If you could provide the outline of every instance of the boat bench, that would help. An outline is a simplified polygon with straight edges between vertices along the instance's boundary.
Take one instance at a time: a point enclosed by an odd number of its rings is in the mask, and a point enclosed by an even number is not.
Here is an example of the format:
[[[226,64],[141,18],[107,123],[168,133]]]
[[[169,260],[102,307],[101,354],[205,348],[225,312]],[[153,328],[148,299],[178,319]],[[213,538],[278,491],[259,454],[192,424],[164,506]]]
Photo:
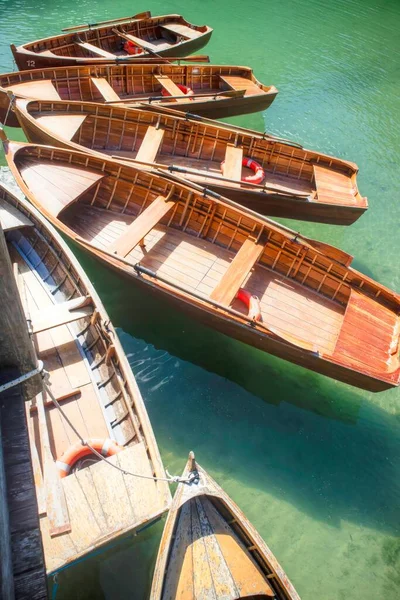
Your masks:
[[[333,356],[339,358],[344,356],[351,361],[365,365],[369,370],[386,373],[391,372],[398,363],[397,357],[399,340],[400,318],[391,311],[370,298],[353,289],[352,288],[343,321],[336,344]]]
[[[168,93],[172,96],[181,96],[187,102],[187,97],[185,93],[166,75],[156,75],[155,73],[154,77]],[[171,100],[177,102],[181,102],[180,98],[171,98]]]
[[[172,208],[175,204],[174,200],[169,200],[163,196],[158,196],[127,228],[123,234],[113,243],[106,249],[110,252],[125,257],[133,250]]]
[[[116,93],[108,82],[105,78],[97,77],[91,77],[90,79],[92,84],[94,85],[106,102],[120,101],[121,99]]]
[[[226,148],[224,163],[223,176],[232,180],[241,181],[242,171],[243,148],[236,147],[228,144]]]
[[[173,33],[174,34],[183,37],[187,39],[194,39],[202,35],[202,32],[192,29],[184,25],[176,23],[172,23],[166,24],[161,25],[161,28]]]
[[[144,40],[135,36],[134,35],[123,32],[121,36],[124,39],[131,41],[138,46],[144,48],[142,49],[153,51],[153,52],[157,52],[157,45],[150,42],[146,40]],[[122,33],[122,32],[118,32],[118,30],[114,30],[116,34],[117,33]]]
[[[79,40],[75,40],[74,43],[84,49],[95,55],[100,57],[109,59],[114,61],[116,59],[116,55],[102,49],[87,42],[83,42]]]
[[[142,162],[149,163],[153,163],[161,146],[165,131],[162,129],[158,129],[153,126],[149,126],[143,139],[139,149],[136,156],[135,160]]]
[[[28,219],[23,213],[13,206],[4,200],[0,198],[0,225],[4,232],[25,227],[32,227],[34,226],[33,222]]]
[[[37,313],[32,314],[32,325],[33,333],[37,333],[76,321],[77,320],[90,316],[93,312],[93,306],[91,303],[91,298],[88,296],[83,296],[52,306],[46,307],[45,311],[37,311]]]
[[[317,196],[319,202],[331,204],[336,204],[339,202],[343,202],[343,204],[356,204],[356,200],[353,187],[352,181],[350,176],[333,170],[329,168],[314,164],[313,169],[315,183]]]
[[[241,286],[263,252],[267,241],[267,234],[262,234],[258,240],[252,237],[248,237],[244,242],[232,261],[222,278],[212,292],[210,296],[211,299],[225,306],[229,306],[236,296]]]
[[[220,75],[220,79],[226,84],[228,85],[230,89],[241,91],[244,90],[246,95],[258,95],[263,93],[262,89],[258,86],[250,79],[238,76],[234,76]]]
[[[32,81],[28,81],[18,84],[14,84],[5,88],[5,89],[9,89],[16,95],[20,95],[31,98],[47,100],[62,100],[51,80],[34,80]]]

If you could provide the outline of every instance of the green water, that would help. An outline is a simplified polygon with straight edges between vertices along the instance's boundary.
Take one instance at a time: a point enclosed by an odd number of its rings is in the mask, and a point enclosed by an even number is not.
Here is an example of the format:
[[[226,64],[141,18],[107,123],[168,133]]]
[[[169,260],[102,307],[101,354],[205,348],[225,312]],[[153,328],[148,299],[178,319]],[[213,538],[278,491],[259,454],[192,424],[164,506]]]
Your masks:
[[[249,517],[280,560],[303,600],[365,600],[397,600],[400,596],[400,471],[399,390],[393,390],[377,395],[357,390],[268,356],[196,324],[160,302],[145,296],[77,251],[113,319],[145,399],[165,465],[173,472],[181,472],[188,450],[194,449],[199,459]],[[261,82],[275,84],[281,92],[272,107],[265,113],[236,118],[231,122],[297,139],[310,147],[356,161],[360,166],[359,186],[370,202],[369,212],[350,228],[291,222],[292,227],[355,254],[355,267],[400,292],[399,240],[400,66],[400,0],[282,0],[151,2],[137,6],[129,2],[74,0],[62,3],[40,0],[0,0],[0,71],[14,70],[8,44],[19,43],[56,32],[63,26],[151,9],[153,13],[182,12],[190,21],[212,25],[215,31],[207,50],[215,63],[251,64]],[[60,577],[57,598],[146,598],[162,526],[158,524],[137,537]],[[19,130],[9,130],[10,137],[21,137]]]

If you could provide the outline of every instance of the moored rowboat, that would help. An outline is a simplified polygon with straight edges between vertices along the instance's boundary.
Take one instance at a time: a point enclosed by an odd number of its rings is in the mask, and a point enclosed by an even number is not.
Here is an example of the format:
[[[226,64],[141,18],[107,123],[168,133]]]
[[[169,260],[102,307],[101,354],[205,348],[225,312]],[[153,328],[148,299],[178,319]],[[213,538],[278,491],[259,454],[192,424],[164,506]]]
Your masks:
[[[75,67],[29,70],[0,75],[0,121],[10,126],[18,126],[18,121],[13,112],[9,110],[10,103],[8,94],[12,93],[19,97],[55,100],[97,102],[114,104],[120,102],[125,105],[146,104],[158,107],[172,107],[176,110],[198,114],[214,118],[226,117],[266,110],[276,97],[278,90],[273,86],[262,85],[255,77],[251,68],[238,66],[149,64],[110,65],[94,65]],[[183,92],[184,87],[194,92],[189,95]]]
[[[186,482],[179,483],[167,519],[161,541],[154,574],[150,600],[165,600],[173,598],[189,598],[196,600],[212,598],[218,600],[248,598],[274,598],[278,600],[301,600],[279,563],[254,527],[234,502],[195,460],[191,452],[182,477]]]
[[[367,199],[359,193],[356,180],[358,168],[355,164],[303,148],[295,143],[257,132],[206,120],[165,110],[160,114],[143,110],[76,102],[34,101],[16,99],[14,106],[18,119],[29,141],[111,156],[124,161],[138,161],[137,166],[144,168],[154,168],[163,173],[176,173],[190,181],[215,191],[261,214],[344,225],[349,225],[362,215],[368,207]]]
[[[127,20],[117,19],[99,27],[78,28],[73,31],[23,44],[17,47],[12,43],[11,49],[17,65],[20,70],[62,66],[75,66],[89,64],[101,64],[120,61],[132,62],[156,56],[169,57],[180,57],[192,54],[207,44],[213,31],[210,27],[191,24],[179,15],[171,14],[162,16],[139,18],[132,17]]]
[[[198,193],[193,187],[111,160],[63,149],[5,141],[4,148],[8,163],[20,187],[34,205],[69,237],[85,249],[140,286],[156,294],[209,325],[248,344],[315,371],[362,388],[378,391],[399,385],[400,376],[399,347],[400,321],[400,296],[350,267],[352,256],[329,245],[306,238],[203,188]]]
[[[53,573],[81,559],[154,521],[167,511],[170,503],[170,491],[165,480],[154,481],[153,476],[165,478],[165,473],[144,403],[117,335],[101,302],[89,280],[71,251],[51,225],[25,200],[20,200],[5,187],[0,185],[0,219],[5,234],[28,323],[31,328],[37,354],[49,374],[48,387],[26,406],[32,460],[47,573]],[[143,479],[127,475],[97,458],[87,446],[82,445],[81,437],[115,466],[127,471],[147,477]]]

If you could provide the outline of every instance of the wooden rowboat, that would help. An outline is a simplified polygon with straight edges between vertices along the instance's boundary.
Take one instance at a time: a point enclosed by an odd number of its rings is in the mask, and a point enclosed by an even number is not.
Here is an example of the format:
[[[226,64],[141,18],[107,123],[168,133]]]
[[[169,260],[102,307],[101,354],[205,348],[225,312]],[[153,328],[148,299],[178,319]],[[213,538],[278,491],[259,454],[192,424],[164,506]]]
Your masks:
[[[63,413],[54,404],[47,388],[26,406],[31,450],[41,529],[47,572],[53,573],[104,546],[151,523],[168,510],[171,501],[167,482],[153,480],[153,476],[166,477],[149,419],[141,395],[115,331],[101,302],[89,280],[70,250],[50,224],[25,200],[17,199],[6,187],[0,185],[0,216],[37,354],[48,372],[51,393],[58,403]],[[122,469],[150,477],[142,479],[128,475],[97,459],[80,441],[70,423],[84,439],[104,454],[118,452],[106,460]]]
[[[352,256],[329,245],[306,238],[204,188],[197,192],[193,187],[111,160],[63,149],[6,141],[2,131],[7,161],[22,191],[41,212],[75,242],[137,284],[177,306],[210,326],[262,350],[334,378],[371,391],[379,391],[398,385],[400,377],[399,346],[400,320],[400,296],[350,267]]]
[[[21,125],[29,141],[111,156],[124,161],[139,161],[136,166],[155,169],[166,174],[177,173],[188,180],[209,188],[261,214],[343,225],[352,224],[368,207],[367,199],[359,194],[356,178],[358,169],[355,164],[303,148],[295,143],[256,132],[205,120],[198,121],[196,117],[184,116],[172,111],[167,114],[85,103],[46,101],[32,101],[17,98],[14,109]],[[246,178],[254,179],[254,171],[241,165],[247,160],[256,161],[262,171],[261,183],[246,182]]]
[[[120,61],[127,61],[131,62],[156,56],[168,57],[180,57],[192,54],[206,45],[210,39],[213,29],[207,26],[197,26],[188,22],[181,15],[172,14],[168,15],[144,18],[130,18],[126,21],[119,19],[98,27],[78,28],[63,34],[29,42],[19,46],[11,45],[11,49],[17,65],[20,70],[62,66],[74,66],[92,64],[101,64]]]
[[[195,460],[191,452],[182,479],[187,481],[191,477],[190,483],[179,483],[165,526],[156,563],[150,600],[165,600],[174,598],[209,599],[217,600],[251,598],[273,598],[277,600],[301,600],[279,563],[253,526],[234,502]]]
[[[0,75],[0,121],[10,126],[18,126],[18,121],[13,112],[9,110],[10,101],[7,94],[11,93],[19,97],[55,100],[97,102],[128,105],[143,104],[159,107],[172,107],[176,110],[198,114],[213,118],[227,117],[261,111],[267,109],[276,97],[278,90],[273,86],[265,86],[258,81],[249,67],[205,65],[137,64],[124,65],[88,66],[22,71]],[[193,95],[187,96],[178,85],[193,90]]]

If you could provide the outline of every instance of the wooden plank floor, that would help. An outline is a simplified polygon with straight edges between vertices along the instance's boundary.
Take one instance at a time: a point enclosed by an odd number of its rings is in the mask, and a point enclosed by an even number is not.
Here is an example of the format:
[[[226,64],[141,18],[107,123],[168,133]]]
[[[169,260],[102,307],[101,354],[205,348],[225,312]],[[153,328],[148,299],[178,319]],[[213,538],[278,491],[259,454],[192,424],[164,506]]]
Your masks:
[[[320,352],[333,353],[343,320],[344,308],[295,282],[257,265],[242,286],[260,298],[262,317],[264,323],[283,333],[291,334],[315,345]],[[126,257],[134,263],[139,262],[144,266],[154,270],[175,282],[184,285],[190,291],[196,291],[209,296],[217,285],[228,268],[235,254],[210,242],[174,229],[158,226],[145,237],[145,252],[138,246]],[[132,220],[132,217],[107,213],[107,211],[87,206],[80,209],[79,216],[73,217],[73,227],[78,233],[105,249],[121,235]],[[236,300],[233,307],[244,312],[246,308]]]
[[[88,369],[83,362],[78,348],[76,339],[67,326],[63,325],[34,335],[38,356],[44,363],[45,368],[50,374],[50,381],[53,394],[59,399],[68,398],[62,402],[63,409],[77,429],[83,435],[89,437],[108,438],[109,433]],[[28,307],[31,315],[37,310],[44,311],[46,307],[52,307],[54,303],[42,284],[16,250],[13,248],[10,253],[13,261],[18,263],[19,270],[25,283]],[[54,457],[59,457],[74,443],[79,440],[55,407],[47,407],[46,411],[49,429],[50,440]],[[32,412],[33,430],[38,433],[37,414]],[[40,452],[40,440],[38,436],[37,445]]]

